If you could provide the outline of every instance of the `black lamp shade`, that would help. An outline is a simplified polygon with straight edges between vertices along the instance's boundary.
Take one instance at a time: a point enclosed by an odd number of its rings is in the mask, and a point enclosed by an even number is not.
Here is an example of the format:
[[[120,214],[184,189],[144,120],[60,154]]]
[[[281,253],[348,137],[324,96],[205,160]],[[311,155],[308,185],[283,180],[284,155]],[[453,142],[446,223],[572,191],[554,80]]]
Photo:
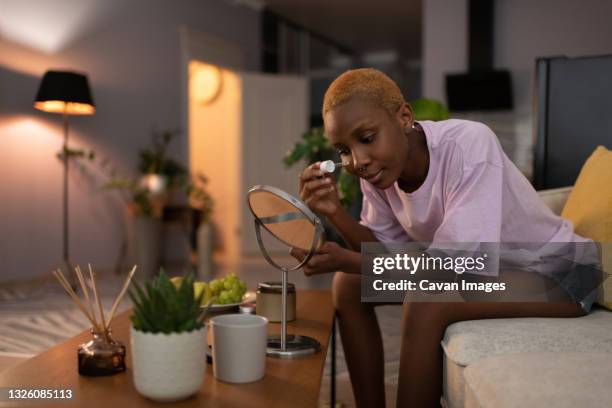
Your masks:
[[[73,115],[91,115],[96,111],[86,75],[63,71],[47,71],[43,77],[34,104],[35,108],[46,112],[63,113]]]

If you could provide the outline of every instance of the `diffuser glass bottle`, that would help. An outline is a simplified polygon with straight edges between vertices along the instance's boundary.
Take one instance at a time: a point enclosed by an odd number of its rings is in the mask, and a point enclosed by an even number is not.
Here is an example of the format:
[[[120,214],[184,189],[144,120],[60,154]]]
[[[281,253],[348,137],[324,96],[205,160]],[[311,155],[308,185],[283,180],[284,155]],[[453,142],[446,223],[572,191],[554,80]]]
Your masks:
[[[126,348],[112,337],[110,326],[118,306],[126,291],[136,270],[136,264],[130,272],[106,319],[100,296],[97,289],[96,276],[91,265],[88,265],[91,285],[87,285],[80,267],[76,265],[75,270],[84,298],[78,296],[60,269],[52,272],[61,285],[83,314],[92,323],[92,338],[89,342],[79,345],[77,352],[78,371],[80,375],[95,376],[104,376],[126,371],[125,362]],[[98,307],[99,314],[96,316],[94,304]],[[89,286],[93,292],[93,301],[90,295]]]
[[[125,364],[126,348],[112,337],[112,333],[109,327],[104,334],[92,328],[92,340],[79,346],[77,351],[78,359],[78,370],[79,374],[89,376],[101,376],[112,375],[126,370]]]

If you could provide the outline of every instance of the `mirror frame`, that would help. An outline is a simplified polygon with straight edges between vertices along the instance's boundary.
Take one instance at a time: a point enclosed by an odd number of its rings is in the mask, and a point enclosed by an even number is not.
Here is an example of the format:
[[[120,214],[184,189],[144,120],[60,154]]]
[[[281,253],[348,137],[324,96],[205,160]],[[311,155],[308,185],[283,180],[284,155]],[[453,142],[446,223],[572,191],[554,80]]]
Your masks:
[[[280,269],[287,270],[295,270],[300,268],[309,261],[316,250],[323,234],[323,227],[320,218],[306,206],[303,202],[284,191],[275,187],[266,185],[256,185],[249,190],[246,197],[248,207],[253,216],[258,244],[262,253],[268,262]],[[315,231],[312,243],[305,258],[292,268],[288,268],[281,266],[274,261],[268,253],[263,244],[261,237],[261,226],[275,238],[292,248],[293,246],[273,233],[261,220],[255,213],[252,207],[250,198],[253,193],[265,191],[285,200],[297,208],[314,227]]]

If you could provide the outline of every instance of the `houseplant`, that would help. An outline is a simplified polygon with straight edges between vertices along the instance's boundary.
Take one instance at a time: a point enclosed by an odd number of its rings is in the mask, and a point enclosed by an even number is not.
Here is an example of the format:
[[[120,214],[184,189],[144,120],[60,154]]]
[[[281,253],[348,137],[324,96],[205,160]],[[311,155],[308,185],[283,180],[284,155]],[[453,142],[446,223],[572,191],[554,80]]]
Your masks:
[[[449,119],[449,111],[443,103],[437,100],[426,98],[420,98],[409,103],[412,107],[414,119],[418,121],[428,120],[437,121]]]
[[[171,282],[162,269],[154,280],[145,283],[144,288],[135,282],[129,294],[134,305],[134,313],[131,317],[131,343],[134,383],[139,393],[151,399],[164,402],[181,400],[195,394],[200,388],[204,378],[206,363],[206,331],[204,320],[214,298],[203,309],[200,305],[204,292],[200,293],[197,298],[194,294],[193,275],[187,275],[177,287]]]
[[[185,166],[170,157],[168,151],[170,143],[178,136],[178,131],[172,130],[167,130],[153,133],[151,146],[142,149],[138,152],[139,160],[137,166],[139,175],[135,178],[120,174],[115,168],[111,170],[109,179],[103,186],[108,189],[118,189],[124,193],[131,214],[136,216],[153,217],[161,217],[162,210],[168,198],[168,192],[185,188],[189,182],[189,176]]]
[[[163,251],[161,235],[162,231],[162,218],[164,207],[171,205],[182,207],[188,202],[193,209],[199,210],[199,217],[203,230],[198,241],[203,247],[204,255],[198,258],[199,265],[202,258],[208,274],[212,267],[211,256],[207,255],[212,252],[212,242],[209,222],[213,206],[212,198],[206,189],[207,178],[200,174],[191,176],[185,167],[178,161],[170,157],[169,150],[171,142],[180,134],[175,129],[153,133],[152,144],[138,152],[139,160],[137,166],[139,174],[136,178],[122,175],[114,169],[111,170],[109,180],[104,184],[105,188],[119,190],[127,204],[127,212],[128,252],[134,263],[139,264],[144,275],[152,276],[160,266],[160,255]]]

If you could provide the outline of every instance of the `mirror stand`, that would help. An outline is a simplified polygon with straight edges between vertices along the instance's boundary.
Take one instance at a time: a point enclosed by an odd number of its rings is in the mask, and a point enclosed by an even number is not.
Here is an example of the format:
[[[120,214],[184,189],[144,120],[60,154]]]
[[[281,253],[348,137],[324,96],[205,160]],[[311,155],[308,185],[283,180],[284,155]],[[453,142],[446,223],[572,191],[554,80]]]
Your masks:
[[[308,355],[318,352],[321,348],[320,342],[311,337],[295,334],[287,335],[287,300],[288,272],[299,269],[308,262],[320,244],[324,231],[321,221],[303,202],[283,191],[271,186],[258,185],[253,187],[247,194],[247,202],[254,217],[254,224],[257,242],[262,254],[269,264],[280,270],[282,274],[281,315],[280,335],[268,336],[267,355],[279,358],[294,358]],[[298,264],[290,267],[277,263],[268,252],[262,238],[262,229],[289,247],[295,247],[308,249],[307,254]]]
[[[317,340],[307,336],[295,335],[291,335],[287,336],[287,283],[288,269],[283,267],[282,269],[282,291],[281,326],[281,331],[280,336],[274,335],[268,337],[267,354],[269,356],[281,358],[293,358],[313,354],[320,350],[320,344]]]

